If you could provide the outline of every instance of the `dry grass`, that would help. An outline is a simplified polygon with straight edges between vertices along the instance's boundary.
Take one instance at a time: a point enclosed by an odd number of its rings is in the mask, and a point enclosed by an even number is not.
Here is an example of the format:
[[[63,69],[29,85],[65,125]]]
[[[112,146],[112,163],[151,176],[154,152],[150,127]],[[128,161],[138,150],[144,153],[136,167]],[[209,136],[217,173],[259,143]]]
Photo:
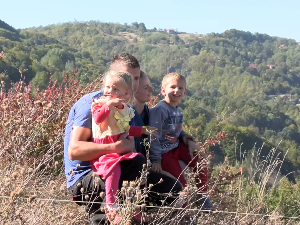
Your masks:
[[[131,42],[135,39],[138,41],[136,42],[141,42],[142,40],[142,38],[136,34],[135,33],[125,32],[119,32],[119,33],[118,35],[125,38],[126,39],[130,42]]]
[[[185,41],[191,40],[192,38],[192,40],[204,38],[206,36],[202,34],[185,33],[179,33],[178,35],[180,38],[181,39]]]
[[[1,167],[0,174],[0,224],[89,224],[87,215],[83,207],[79,207],[71,201],[71,197],[66,188],[63,164],[63,140],[65,123],[69,109],[76,100],[84,94],[99,89],[98,84],[92,84],[82,89],[78,82],[66,77],[63,83],[59,85],[50,83],[48,88],[44,91],[37,91],[34,97],[30,86],[26,86],[23,81],[18,82],[8,93],[0,92],[0,163]],[[188,186],[171,205],[162,204],[166,207],[147,207],[146,214],[150,217],[149,224],[283,224],[298,224],[299,220],[292,218],[283,218],[285,208],[279,205],[271,209],[267,200],[272,197],[271,193],[278,187],[279,182],[277,171],[283,162],[277,158],[276,149],[273,149],[265,160],[260,161],[255,153],[250,158],[250,163],[243,169],[231,166],[226,162],[213,168],[210,186],[209,196],[214,204],[215,211],[209,213],[195,209],[195,195],[198,191],[193,181],[194,174],[190,173]],[[150,191],[151,187],[140,189],[140,184],[144,183],[150,164],[144,167],[141,179],[134,183],[124,184],[120,194],[120,206],[124,220],[123,224],[127,224],[131,214],[141,207]],[[217,144],[226,136],[222,135],[207,140],[202,146],[204,152],[209,145]],[[181,208],[182,199],[190,201],[186,208]],[[295,191],[300,188],[291,186],[289,190]],[[299,213],[297,209],[293,215],[298,217]]]

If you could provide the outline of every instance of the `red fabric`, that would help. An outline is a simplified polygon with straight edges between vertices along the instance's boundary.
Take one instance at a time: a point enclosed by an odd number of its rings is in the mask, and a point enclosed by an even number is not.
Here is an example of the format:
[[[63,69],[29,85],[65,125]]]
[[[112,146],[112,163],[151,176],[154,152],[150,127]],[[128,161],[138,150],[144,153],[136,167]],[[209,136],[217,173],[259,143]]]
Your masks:
[[[98,126],[101,123],[108,117],[111,110],[110,109],[106,104],[102,105],[97,105],[93,107],[92,114],[95,122]],[[140,137],[142,134],[142,127],[132,126],[130,126],[129,135],[130,136],[136,137]],[[124,107],[124,105],[117,107],[119,109],[123,109]],[[117,137],[114,142],[118,140],[118,138]],[[110,143],[114,143],[112,142],[107,142]]]
[[[162,169],[170,173],[177,178],[179,178],[179,180],[184,187],[187,185],[186,181],[183,176],[182,171],[182,169],[179,163],[179,160],[181,160],[187,165],[191,160],[191,158],[189,152],[188,147],[183,144],[184,143],[179,142],[179,144],[177,148],[173,149],[170,151],[161,155],[162,158],[161,163]],[[197,185],[201,192],[207,192],[207,187],[208,179],[207,168],[205,167],[200,171],[199,175],[196,179]],[[194,157],[196,158],[189,164],[189,167],[193,168],[194,172],[196,172],[197,171],[196,164],[198,160],[198,157]]]
[[[111,110],[110,110],[109,106],[105,104],[101,105],[100,104],[98,105],[93,106],[92,111],[93,117],[95,121],[96,124],[98,125],[102,122],[108,117]],[[122,105],[120,106],[115,108],[121,109],[124,109],[124,105]]]
[[[105,181],[106,202],[107,204],[111,206],[111,205],[115,204],[115,197],[119,188],[119,183],[121,172],[121,167],[119,163],[118,162],[107,177]]]
[[[96,143],[100,144],[115,143],[117,141],[121,134],[116,134],[118,135],[107,136],[104,138],[98,139],[100,138],[93,138],[93,142]]]
[[[102,156],[98,159],[92,160],[91,163],[93,171],[97,174],[101,176],[101,178],[105,180],[105,182],[106,202],[110,205],[114,204],[115,202],[115,197],[117,193],[121,171],[120,162],[124,160],[129,160],[133,158],[140,153],[132,152],[133,153],[129,153],[122,155],[115,153],[107,154]],[[100,144],[106,144],[113,143],[117,141],[120,135],[119,133],[118,135],[110,136],[106,136],[105,138],[101,139],[93,139],[94,142]]]
[[[142,127],[138,126],[130,126],[129,132],[129,136],[137,137],[141,137],[142,133],[141,134],[142,130]]]
[[[93,169],[93,170],[96,174],[100,175],[102,179],[107,179],[107,178],[118,163],[124,160],[128,160],[132,159],[137,155],[141,153],[131,152],[133,153],[129,153],[122,155],[115,153],[107,154],[102,156],[98,159],[96,160],[92,160],[91,162]]]
[[[133,158],[140,153],[133,152],[122,155],[115,153],[108,154],[104,155],[97,159],[91,161],[92,168],[95,173],[101,176],[101,178],[105,180],[106,201],[109,205],[113,205],[115,202],[115,197],[117,193],[121,171],[120,163],[119,162],[123,160],[129,160]],[[93,117],[97,125],[103,122],[109,115],[111,111],[109,107],[105,104],[103,105],[97,105],[92,108]],[[108,136],[100,139],[96,138],[92,139],[94,143],[102,144],[106,144],[115,143],[119,138],[121,134],[116,134],[118,135]],[[131,136],[141,136],[142,127],[130,127],[129,134]],[[125,105],[121,105],[123,106],[118,107],[119,109],[123,109]]]
[[[93,117],[96,124],[98,125],[104,121],[109,115],[110,111],[110,108],[105,104],[101,106],[99,105],[94,106],[92,112]]]
[[[98,159],[92,160],[91,163],[93,170],[96,174],[100,175],[102,179],[106,179],[110,174],[112,170],[120,161],[125,160],[129,160],[133,158],[140,153],[132,152],[133,153],[129,153],[122,155],[115,153],[107,154],[102,156]],[[93,139],[93,142],[100,144],[107,144],[114,143],[117,141],[121,134],[116,134],[118,135],[108,136],[104,137],[106,138],[98,139]]]

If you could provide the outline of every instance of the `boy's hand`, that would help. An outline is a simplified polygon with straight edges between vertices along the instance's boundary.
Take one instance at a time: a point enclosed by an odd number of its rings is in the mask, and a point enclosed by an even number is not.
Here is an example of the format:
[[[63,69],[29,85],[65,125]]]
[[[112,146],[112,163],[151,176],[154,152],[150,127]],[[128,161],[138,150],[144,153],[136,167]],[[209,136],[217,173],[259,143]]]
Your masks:
[[[188,147],[191,158],[195,157],[194,156],[194,154],[196,154],[200,152],[200,156],[204,157],[202,158],[206,158],[209,156],[206,153],[202,152],[198,144],[195,142],[191,140],[188,140]]]
[[[172,143],[176,143],[178,140],[178,138],[170,135],[172,133],[169,132],[167,132],[163,134],[163,138],[168,140]]]
[[[110,107],[115,106],[119,106],[123,104],[121,103],[125,101],[125,99],[117,98],[109,100],[106,102],[106,106],[107,105]]]
[[[162,171],[161,163],[152,163],[151,171],[159,173],[162,173],[163,169]]]
[[[147,126],[143,126],[142,129],[141,133],[146,135],[150,135],[155,133],[157,129],[158,128]]]

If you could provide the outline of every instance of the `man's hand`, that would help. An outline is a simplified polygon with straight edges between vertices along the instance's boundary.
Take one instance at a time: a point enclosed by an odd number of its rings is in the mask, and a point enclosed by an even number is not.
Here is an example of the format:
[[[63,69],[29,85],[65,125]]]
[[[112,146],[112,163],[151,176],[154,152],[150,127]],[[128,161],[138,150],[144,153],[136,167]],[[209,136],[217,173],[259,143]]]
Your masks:
[[[195,138],[192,136],[188,134],[187,134],[183,136],[182,139],[183,143],[186,145],[188,145],[188,141],[191,141],[196,142]]]
[[[194,156],[194,154],[200,153],[200,156],[204,157],[202,158],[206,158],[209,156],[206,153],[202,152],[198,144],[195,142],[191,140],[188,140],[188,147],[191,158],[195,157]]]
[[[154,134],[157,129],[158,128],[147,126],[143,126],[142,129],[142,133],[141,131],[142,134],[149,135]]]
[[[135,141],[127,139],[128,133],[125,133],[120,136],[117,142],[108,144],[100,144],[94,143],[89,141],[91,137],[92,133],[91,129],[82,127],[75,126],[72,130],[70,135],[70,139],[68,151],[69,156],[71,160],[89,161],[100,157],[103,155],[113,153],[118,153],[122,154],[135,151],[134,142]]]
[[[114,99],[108,100],[106,103],[106,105],[110,107],[110,108],[116,106],[120,106],[123,104],[121,103],[125,101],[125,99],[120,98],[116,98]]]
[[[135,151],[134,139],[132,137],[128,137],[128,132],[124,132],[126,133],[122,133],[117,141],[116,143],[115,141],[116,146],[116,150],[115,152],[120,154],[124,154],[132,152],[136,152]]]
[[[161,163],[152,163],[151,171],[158,173],[162,173],[163,169],[162,171]]]

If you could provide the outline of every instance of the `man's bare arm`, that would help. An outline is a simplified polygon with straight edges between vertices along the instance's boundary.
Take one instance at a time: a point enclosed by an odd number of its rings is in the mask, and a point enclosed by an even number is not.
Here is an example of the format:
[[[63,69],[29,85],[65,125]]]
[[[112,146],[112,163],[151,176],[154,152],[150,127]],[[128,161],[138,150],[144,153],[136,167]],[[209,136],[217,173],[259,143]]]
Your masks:
[[[99,144],[91,142],[89,140],[91,136],[91,129],[82,127],[73,127],[71,132],[68,153],[71,160],[89,161],[100,157],[101,156],[110,153],[118,153],[122,154],[134,151],[134,141],[126,138],[128,134],[122,134],[117,142],[109,144]]]

